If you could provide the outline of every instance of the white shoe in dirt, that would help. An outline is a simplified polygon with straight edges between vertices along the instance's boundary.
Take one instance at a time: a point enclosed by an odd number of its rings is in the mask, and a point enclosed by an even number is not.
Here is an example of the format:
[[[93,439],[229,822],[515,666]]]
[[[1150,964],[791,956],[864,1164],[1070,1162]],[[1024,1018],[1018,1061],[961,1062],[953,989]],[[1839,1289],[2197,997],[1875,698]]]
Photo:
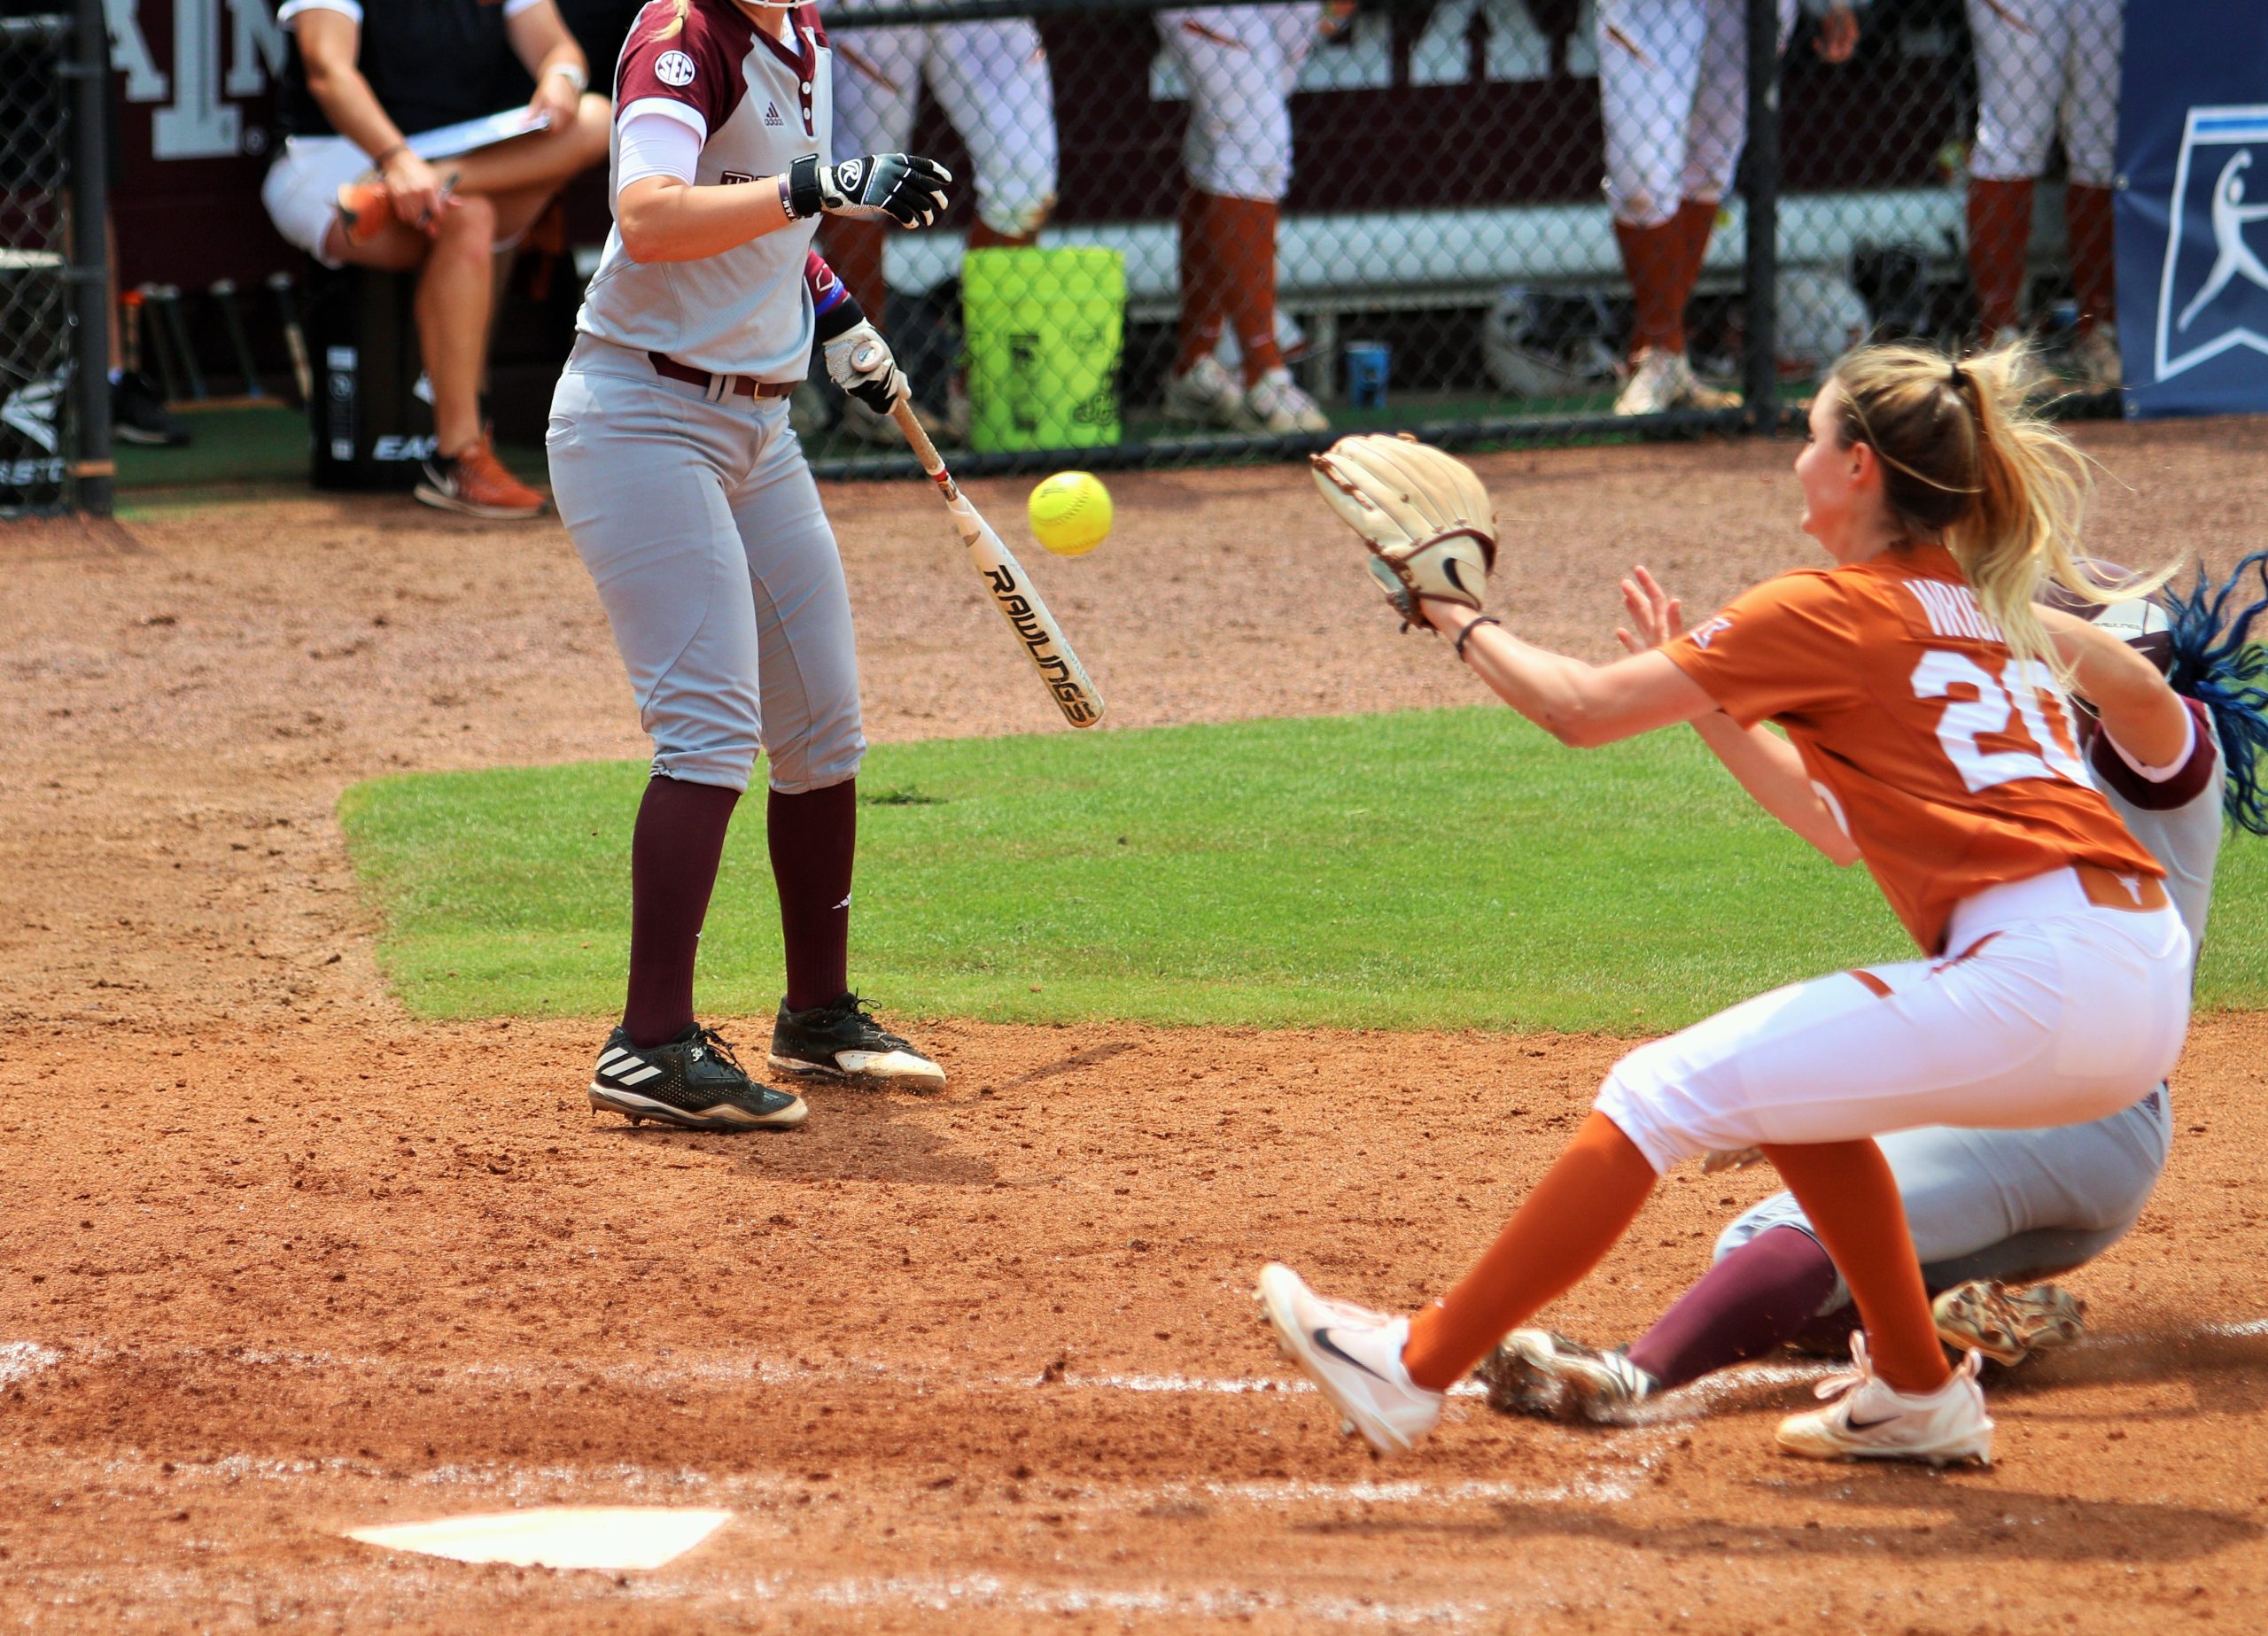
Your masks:
[[[2004,1368],[2015,1368],[2039,1352],[2071,1345],[2084,1334],[2085,1303],[2052,1282],[2014,1291],[1997,1282],[1979,1280],[1963,1283],[1944,1292],[1933,1301],[1933,1316],[1940,1340],[1957,1352],[1976,1352]]]
[[[1612,412],[1620,417],[1665,413],[1682,406],[1684,395],[1693,380],[1684,354],[1654,347],[1644,347],[1634,356],[1632,372],[1616,398]]]
[[[1421,1388],[1411,1381],[1401,1360],[1410,1321],[1316,1295],[1288,1267],[1270,1262],[1261,1273],[1256,1292],[1285,1354],[1309,1376],[1345,1420],[1380,1453],[1406,1452],[1440,1421],[1447,1394]]]
[[[1315,399],[1296,384],[1286,368],[1279,367],[1268,371],[1241,395],[1242,419],[1252,430],[1276,435],[1324,432],[1332,429],[1330,421]]]
[[[1826,1407],[1786,1417],[1778,1428],[1777,1441],[1783,1449],[1814,1459],[1877,1459],[1910,1461],[1942,1466],[1951,1463],[1990,1464],[1993,1429],[1977,1379],[1983,1360],[1974,1352],[1968,1353],[1946,1385],[1931,1394],[1901,1393],[1873,1374],[1862,1332],[1852,1337],[1853,1370],[1821,1383],[1817,1395],[1833,1400]]]
[[[2122,363],[2114,325],[2101,323],[2080,337],[2071,350],[2072,384],[2080,392],[2099,393],[2118,390],[2123,384]]]
[[[1557,1420],[1612,1423],[1660,1390],[1659,1382],[1619,1351],[1603,1352],[1546,1330],[1515,1330],[1477,1368],[1489,1406],[1496,1411]]]
[[[1199,359],[1186,372],[1169,377],[1163,398],[1163,411],[1168,420],[1206,426],[1235,427],[1240,424],[1244,412],[1244,393],[1237,381],[1217,358],[1208,354]]]

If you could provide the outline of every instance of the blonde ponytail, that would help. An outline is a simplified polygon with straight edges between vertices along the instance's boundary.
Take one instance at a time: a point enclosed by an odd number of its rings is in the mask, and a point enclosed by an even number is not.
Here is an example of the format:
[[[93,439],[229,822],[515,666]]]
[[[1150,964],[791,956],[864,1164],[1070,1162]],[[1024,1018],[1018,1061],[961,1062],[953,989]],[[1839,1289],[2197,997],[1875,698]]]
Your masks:
[[[692,0],[672,0],[673,17],[666,25],[656,30],[651,37],[656,41],[672,38],[684,31],[691,7]]]
[[[1896,343],[1863,346],[1837,363],[1829,382],[1839,392],[1844,444],[1866,443],[1883,461],[1885,500],[1910,539],[1944,543],[2016,657],[2041,660],[2061,670],[2033,600],[2050,579],[2085,601],[2106,604],[2147,594],[2168,581],[2172,567],[2129,581],[2104,585],[2086,570],[2078,549],[2081,517],[2092,486],[2086,460],[2065,435],[2027,407],[2028,348],[2019,340],[1961,361],[1922,346]]]

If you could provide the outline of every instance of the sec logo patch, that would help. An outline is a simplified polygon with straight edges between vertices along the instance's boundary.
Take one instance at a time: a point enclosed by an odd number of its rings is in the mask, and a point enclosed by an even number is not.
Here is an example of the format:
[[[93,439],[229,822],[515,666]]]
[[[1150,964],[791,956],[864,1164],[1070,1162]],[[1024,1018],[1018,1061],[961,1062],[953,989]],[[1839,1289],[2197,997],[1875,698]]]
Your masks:
[[[689,55],[680,50],[672,50],[663,54],[655,64],[656,77],[666,85],[681,88],[692,82],[696,76],[696,65]]]

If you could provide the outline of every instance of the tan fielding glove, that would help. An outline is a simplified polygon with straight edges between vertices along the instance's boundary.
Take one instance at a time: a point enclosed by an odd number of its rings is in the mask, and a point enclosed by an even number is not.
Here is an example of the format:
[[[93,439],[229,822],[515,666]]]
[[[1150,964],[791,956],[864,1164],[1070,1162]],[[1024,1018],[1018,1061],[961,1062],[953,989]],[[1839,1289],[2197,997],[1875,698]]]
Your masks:
[[[1480,611],[1487,578],[1495,561],[1497,525],[1493,504],[1479,478],[1464,461],[1407,436],[1362,435],[1345,438],[1310,460],[1318,488],[1335,511],[1367,541],[1371,554],[1371,570],[1406,624],[1424,624],[1417,600],[1432,596]]]

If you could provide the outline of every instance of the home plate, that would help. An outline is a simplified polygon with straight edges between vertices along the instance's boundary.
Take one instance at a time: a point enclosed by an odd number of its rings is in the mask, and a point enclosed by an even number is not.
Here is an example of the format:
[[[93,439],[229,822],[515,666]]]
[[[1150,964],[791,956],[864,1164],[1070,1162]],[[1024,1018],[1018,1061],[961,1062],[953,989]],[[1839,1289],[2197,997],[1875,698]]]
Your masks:
[[[612,1571],[658,1569],[700,1544],[732,1516],[731,1511],[659,1508],[561,1507],[467,1516],[422,1523],[381,1525],[349,1531],[346,1537],[373,1545],[469,1562]]]

